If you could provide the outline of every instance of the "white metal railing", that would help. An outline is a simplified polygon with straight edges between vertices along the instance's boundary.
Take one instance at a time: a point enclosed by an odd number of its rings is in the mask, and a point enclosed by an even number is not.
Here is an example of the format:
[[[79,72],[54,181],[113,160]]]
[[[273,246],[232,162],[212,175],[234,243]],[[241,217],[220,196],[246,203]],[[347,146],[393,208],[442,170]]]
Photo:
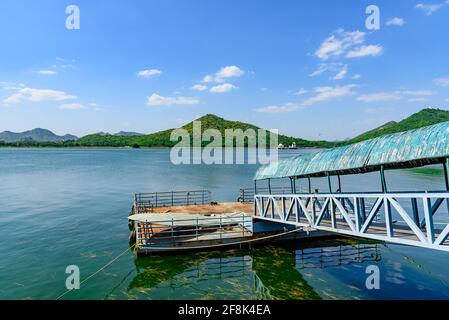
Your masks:
[[[154,208],[160,207],[179,206],[202,205],[210,203],[211,199],[211,192],[208,190],[190,190],[186,191],[174,191],[164,192],[142,193],[136,193],[134,196],[134,200],[132,213],[145,213],[152,212]]]
[[[252,203],[256,192],[256,188],[241,188],[239,192],[239,196],[237,200],[239,202],[246,203]],[[291,194],[294,192],[292,192],[290,187],[270,187],[272,188],[264,187],[257,188],[257,193],[286,194]]]
[[[205,216],[200,219],[198,217],[186,219],[187,218],[177,219],[160,220],[153,222],[143,222],[135,221],[136,241],[136,246],[139,248],[165,247],[173,247],[190,243],[193,245],[200,240],[223,240],[235,238],[246,237],[252,234],[253,228],[252,221],[252,217],[245,214],[235,214],[233,215]]]
[[[256,195],[254,205],[254,218],[304,227],[314,230],[322,230],[347,235],[395,243],[449,251],[449,241],[446,241],[449,234],[449,216],[448,212],[449,202],[449,192],[413,192],[409,193],[372,193],[318,194],[272,195]],[[441,218],[439,222],[435,222],[436,217]]]

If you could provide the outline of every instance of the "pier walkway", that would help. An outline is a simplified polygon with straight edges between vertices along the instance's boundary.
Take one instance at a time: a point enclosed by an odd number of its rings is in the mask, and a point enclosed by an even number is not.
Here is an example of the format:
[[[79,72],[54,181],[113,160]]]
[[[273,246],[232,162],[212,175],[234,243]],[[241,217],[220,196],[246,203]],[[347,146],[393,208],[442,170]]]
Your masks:
[[[449,203],[449,192],[416,192],[414,193],[389,193],[315,194],[277,195],[256,195],[254,205],[254,219],[269,221],[304,228],[309,231],[320,230],[342,235],[383,241],[391,243],[415,246],[445,251],[449,251],[449,213],[444,209]]]

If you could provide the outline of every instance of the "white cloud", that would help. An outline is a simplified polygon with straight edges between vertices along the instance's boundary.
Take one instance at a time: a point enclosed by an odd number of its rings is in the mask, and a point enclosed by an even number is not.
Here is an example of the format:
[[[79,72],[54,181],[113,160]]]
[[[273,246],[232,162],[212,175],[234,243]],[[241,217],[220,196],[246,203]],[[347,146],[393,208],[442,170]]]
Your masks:
[[[340,28],[341,29],[336,30],[332,35],[323,41],[319,48],[315,53],[317,57],[323,60],[327,60],[331,57],[337,57],[343,55],[346,51],[348,49],[356,45],[363,43],[366,33],[359,31],[347,32]]]
[[[356,58],[370,56],[377,56],[382,54],[383,52],[383,47],[379,45],[368,45],[366,46],[361,46],[350,51],[346,54],[347,59],[348,58]]]
[[[229,83],[223,83],[225,84],[218,85],[211,88],[210,91],[212,93],[225,93],[237,88],[237,87]]]
[[[265,113],[283,113],[290,112],[310,106],[323,102],[342,99],[342,98],[351,96],[355,95],[354,88],[358,87],[357,85],[352,84],[348,85],[331,87],[318,87],[313,90],[315,95],[307,99],[301,103],[294,103],[290,102],[284,105],[272,105],[265,107],[255,109],[255,111]]]
[[[369,94],[363,94],[358,96],[357,99],[359,101],[368,103],[377,102],[382,102],[403,100],[407,100],[410,102],[427,101],[427,98],[433,95],[433,92],[428,90],[414,90],[416,91],[408,90],[402,91],[380,92]]]
[[[449,86],[449,78],[437,78],[439,79],[434,79],[434,83],[438,86],[447,87]]]
[[[238,67],[236,66],[227,66],[222,68],[217,72],[216,76],[217,78],[223,80],[229,78],[235,77],[239,77],[243,76],[245,72]]]
[[[357,85],[349,84],[349,85],[330,87],[320,87],[313,89],[316,95],[304,101],[303,104],[305,106],[310,106],[318,103],[342,98],[354,95],[356,93],[352,90],[357,87]]]
[[[449,102],[449,98],[448,98],[444,101]]]
[[[57,73],[56,71],[52,70],[41,70],[37,71],[38,74],[45,75],[56,75]]]
[[[76,99],[77,97],[73,95],[69,95],[63,91],[54,90],[48,89],[39,89],[24,87],[26,88],[21,88],[18,92],[6,98],[4,101],[5,104],[18,103],[24,100],[27,100],[32,102],[53,101],[60,101],[67,100]]]
[[[245,71],[241,69],[237,66],[233,65],[234,66],[227,66],[223,67],[213,75],[206,75],[203,79],[202,81],[206,83],[211,83],[215,82],[218,83],[222,83],[226,81],[231,78],[235,78],[243,76],[245,73]]]
[[[19,91],[26,96],[28,100],[35,102],[48,101],[48,100],[53,101],[59,101],[66,100],[75,99],[78,97],[71,95],[69,95],[62,91],[47,89],[24,88]]]
[[[404,26],[405,22],[405,20],[403,18],[395,17],[388,20],[387,19],[386,25],[389,26],[397,26],[401,27]]]
[[[351,77],[352,79],[356,80],[361,78],[361,75],[359,74],[357,74]]]
[[[205,75],[202,81],[206,83],[210,83],[215,82],[215,78],[214,77],[210,75],[206,75],[206,77]]]
[[[341,70],[333,77],[330,79],[335,80],[341,80],[345,78],[348,72],[348,68],[346,64],[345,66],[343,66]]]
[[[310,74],[309,75],[310,77],[314,77],[320,75],[325,72],[329,70],[329,64],[320,64],[316,70]]]
[[[19,103],[21,102],[23,98],[23,94],[19,93],[15,93],[5,99],[4,99],[3,103],[8,105],[12,104]]]
[[[138,77],[145,78],[147,79],[153,76],[159,75],[163,74],[161,73],[163,72],[157,69],[148,69],[140,71],[137,74]]]
[[[334,76],[329,79],[334,80],[340,80],[344,79],[348,72],[348,67],[346,64],[340,63],[323,63],[318,66],[318,68],[314,72],[309,75],[309,76],[314,77],[322,74],[329,71],[330,72],[335,72]]]
[[[148,96],[148,100],[147,104],[150,106],[162,106],[181,105],[195,105],[199,104],[199,100],[189,97],[165,97],[154,93],[149,98]]]
[[[293,94],[299,96],[306,94],[308,92],[305,88],[301,88],[296,92]]]
[[[204,85],[198,84],[193,86],[192,85],[191,89],[197,91],[204,91],[208,89],[208,87]]]
[[[70,104],[64,104],[60,105],[59,109],[70,110],[79,110],[84,108],[85,107],[81,104],[77,103],[74,103]]]
[[[20,83],[10,82],[0,81],[0,87],[4,90],[9,90],[16,91],[20,90],[20,89],[25,87],[26,86],[22,83]]]
[[[449,0],[445,1],[446,2],[435,4],[426,4],[420,3],[415,6],[415,8],[420,10],[424,11],[427,16],[431,16],[434,13],[438,11],[448,4],[449,4]]]

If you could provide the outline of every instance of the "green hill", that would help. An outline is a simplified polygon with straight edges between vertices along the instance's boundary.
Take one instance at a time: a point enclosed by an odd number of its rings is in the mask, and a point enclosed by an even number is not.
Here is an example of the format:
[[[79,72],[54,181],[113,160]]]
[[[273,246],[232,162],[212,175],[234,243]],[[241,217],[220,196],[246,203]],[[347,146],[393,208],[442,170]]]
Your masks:
[[[70,135],[62,136],[57,136],[45,129],[36,129],[19,134],[8,132],[0,133],[0,146],[33,147],[74,147],[78,146],[93,147],[173,147],[177,142],[170,141],[170,136],[173,129],[158,132],[146,135],[141,135],[131,132],[123,132],[119,134],[115,134],[99,133],[88,135],[76,140],[76,137]],[[317,141],[311,141],[298,138],[281,135],[278,136],[278,142],[288,146],[295,142],[298,147],[319,147],[326,148],[341,145],[345,145],[362,141],[378,137],[385,134],[396,133],[430,125],[445,121],[449,121],[449,111],[432,108],[428,108],[422,110],[399,122],[392,121],[372,130],[366,132],[352,139],[339,142]],[[244,131],[251,128],[257,132],[260,128],[254,125],[237,121],[229,121],[215,115],[209,114],[198,119],[202,125],[202,133],[207,129],[218,129],[224,138],[226,129],[240,129]],[[193,127],[193,121],[181,127],[191,134]],[[204,146],[210,142],[203,142]]]
[[[317,141],[311,141],[303,139],[281,135],[278,136],[278,141],[284,145],[290,145],[295,142],[298,147],[321,147],[325,148],[340,145],[345,145],[362,141],[378,137],[385,134],[395,133],[414,129],[445,121],[449,121],[449,111],[431,108],[427,108],[422,110],[399,122],[392,121],[372,130],[366,132],[350,140],[339,142]],[[89,135],[77,140],[76,143],[81,146],[98,146],[121,147],[129,146],[142,147],[172,147],[177,143],[169,140],[172,129],[146,135],[138,136],[121,136],[105,134],[97,134]],[[226,129],[240,129],[244,131],[248,129],[259,130],[259,127],[244,122],[227,120],[212,114],[208,114],[196,120],[201,122],[203,132],[207,129],[218,129],[224,138]],[[193,121],[180,128],[186,129],[191,135],[193,128]],[[204,146],[210,142],[203,142]]]
[[[46,129],[37,128],[31,130],[17,133],[8,131],[0,132],[0,141],[8,142],[32,141],[37,142],[60,142],[72,140],[76,140],[78,137],[68,134],[63,136],[59,136],[50,131]]]
[[[349,144],[358,142],[378,137],[387,134],[396,133],[410,130],[431,125],[442,122],[449,121],[449,111],[433,108],[427,108],[418,112],[399,122],[392,121],[385,124],[375,129],[366,132],[354,138],[344,142],[344,144]]]
[[[170,141],[170,135],[173,129],[167,130],[141,136],[127,136],[105,135],[99,135],[97,134],[85,136],[77,140],[76,143],[82,146],[101,146],[122,147],[126,146],[153,147],[173,147],[177,142]],[[202,134],[206,129],[214,129],[219,130],[223,138],[223,145],[224,143],[225,129],[240,129],[244,131],[248,129],[252,129],[256,131],[261,128],[256,126],[242,122],[236,121],[229,121],[215,115],[209,114],[195,120],[197,121],[201,121]],[[299,147],[330,147],[334,145],[334,143],[323,141],[311,141],[282,135],[278,135],[278,142],[287,145],[294,143]],[[186,129],[191,135],[193,130],[193,122],[191,122],[181,127],[181,128]],[[203,142],[203,145],[207,145],[210,142]]]

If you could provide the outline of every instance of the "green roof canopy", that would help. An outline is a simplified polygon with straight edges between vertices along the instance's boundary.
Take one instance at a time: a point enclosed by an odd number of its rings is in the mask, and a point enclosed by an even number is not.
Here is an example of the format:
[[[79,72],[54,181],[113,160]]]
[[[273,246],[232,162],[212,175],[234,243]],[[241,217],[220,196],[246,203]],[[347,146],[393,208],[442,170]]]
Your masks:
[[[377,138],[354,144],[325,150],[312,154],[302,155],[291,159],[281,160],[262,167],[256,172],[254,180],[260,180],[293,177],[322,177],[328,175],[343,175],[365,173],[379,170],[382,165],[387,169],[409,168],[422,166],[441,162],[449,156],[449,121],[438,124],[405,132],[385,135]]]

